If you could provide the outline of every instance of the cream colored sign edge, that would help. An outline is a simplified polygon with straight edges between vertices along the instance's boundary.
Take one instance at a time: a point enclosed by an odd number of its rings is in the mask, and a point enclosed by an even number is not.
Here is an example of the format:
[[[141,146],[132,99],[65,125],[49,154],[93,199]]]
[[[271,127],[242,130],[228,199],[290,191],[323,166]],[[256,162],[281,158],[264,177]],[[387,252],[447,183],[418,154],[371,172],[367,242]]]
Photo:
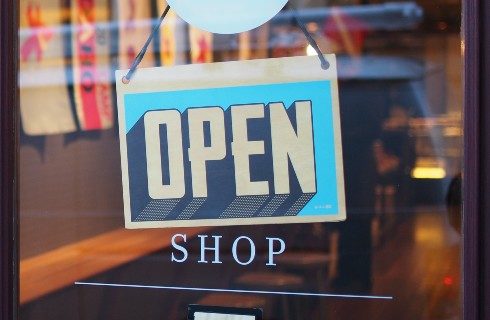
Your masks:
[[[344,221],[346,217],[345,196],[339,103],[336,60],[335,55],[324,55],[330,64],[328,70],[323,70],[317,57],[294,57],[205,64],[184,65],[175,67],[142,68],[137,70],[129,84],[122,83],[122,79],[128,70],[116,70],[117,97],[122,175],[125,227],[130,229],[178,227],[272,224],[327,222]],[[124,101],[124,94],[171,91],[267,84],[312,81],[327,80],[331,82],[332,114],[334,132],[338,206],[339,210],[337,215],[297,216],[247,218],[219,219],[187,220],[131,222],[126,135],[126,127]]]

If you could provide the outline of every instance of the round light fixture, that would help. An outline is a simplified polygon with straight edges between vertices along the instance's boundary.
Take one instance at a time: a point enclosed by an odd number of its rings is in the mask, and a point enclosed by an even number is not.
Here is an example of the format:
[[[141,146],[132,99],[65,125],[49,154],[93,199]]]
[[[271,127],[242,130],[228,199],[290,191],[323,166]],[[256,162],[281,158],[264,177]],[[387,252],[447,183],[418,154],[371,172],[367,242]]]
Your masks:
[[[238,33],[250,30],[259,26],[267,22],[273,17],[284,7],[288,0],[207,0],[203,1],[195,0],[168,0],[168,4],[175,10],[180,17],[188,23],[199,28],[210,32],[222,34],[229,34]]]

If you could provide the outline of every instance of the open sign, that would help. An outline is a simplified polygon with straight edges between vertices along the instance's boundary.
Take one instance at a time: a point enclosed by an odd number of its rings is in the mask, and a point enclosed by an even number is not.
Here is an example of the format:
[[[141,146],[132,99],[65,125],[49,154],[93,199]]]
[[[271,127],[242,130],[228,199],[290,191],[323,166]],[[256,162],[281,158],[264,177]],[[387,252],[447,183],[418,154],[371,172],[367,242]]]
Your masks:
[[[345,216],[342,163],[335,63],[326,71],[321,69],[316,60],[306,57],[290,58],[146,69],[140,69],[129,85],[118,81],[118,101],[126,226],[130,228],[149,227],[333,221],[343,220]],[[118,72],[116,76],[120,80],[125,72]],[[327,56],[334,63],[334,56]]]

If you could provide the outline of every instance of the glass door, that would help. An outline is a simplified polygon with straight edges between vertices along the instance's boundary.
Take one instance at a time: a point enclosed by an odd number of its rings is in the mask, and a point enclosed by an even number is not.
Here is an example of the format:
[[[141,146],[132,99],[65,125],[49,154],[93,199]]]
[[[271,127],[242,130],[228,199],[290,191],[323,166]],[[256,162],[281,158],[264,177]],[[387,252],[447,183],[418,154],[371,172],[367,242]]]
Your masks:
[[[341,145],[344,186],[336,185],[345,195],[346,221],[303,223],[125,229],[123,180],[118,119],[115,70],[129,68],[167,5],[163,2],[122,0],[19,0],[19,63],[20,129],[19,133],[20,237],[20,319],[188,319],[191,304],[205,310],[210,307],[258,310],[264,319],[462,319],[462,251],[461,198],[463,146],[463,76],[460,0],[387,2],[383,1],[289,1],[272,20],[250,31],[234,34],[209,33],[187,23],[171,8],[141,62],[140,68],[166,67],[170,74],[173,67],[205,64],[211,68],[222,62],[256,62],[318,55],[300,27],[304,25],[323,53],[336,55]],[[236,215],[251,208],[281,208],[281,197],[267,203],[245,202]],[[246,71],[229,75],[233,82],[245,81]],[[149,222],[167,209],[161,207],[147,217]],[[302,73],[300,66],[288,70],[293,77]],[[185,220],[186,207],[175,214]],[[258,141],[253,130],[248,139]],[[242,319],[260,316],[251,312]],[[244,19],[239,13],[233,19]]]

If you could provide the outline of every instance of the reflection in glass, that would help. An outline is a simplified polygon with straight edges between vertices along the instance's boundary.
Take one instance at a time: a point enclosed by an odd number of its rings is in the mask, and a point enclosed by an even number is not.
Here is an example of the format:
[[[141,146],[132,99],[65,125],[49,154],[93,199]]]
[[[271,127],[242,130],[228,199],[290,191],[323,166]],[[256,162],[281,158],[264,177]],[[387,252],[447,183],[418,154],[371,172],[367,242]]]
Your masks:
[[[461,135],[462,78],[459,0],[393,2],[361,0],[340,1],[302,0],[291,2],[273,20],[251,31],[234,35],[211,34],[188,25],[171,11],[142,62],[142,67],[268,58],[316,54],[292,18],[296,15],[306,26],[324,52],[337,54],[348,219],[343,223],[253,226],[132,231],[123,229],[120,163],[112,72],[117,68],[128,68],[166,4],[156,1],[62,0],[20,0],[20,108],[22,127],[20,139],[21,275],[21,319],[184,319],[190,303],[264,309],[264,319],[460,319]],[[222,235],[222,264],[199,264],[199,234]],[[245,234],[255,241],[258,259],[246,268],[234,263],[230,251],[233,240]],[[214,293],[205,291],[75,286],[75,281],[195,288],[215,288],[239,291]],[[171,262],[171,237],[177,233],[186,233],[190,257],[184,265]],[[266,266],[267,248],[266,235],[285,239],[287,250],[277,258],[277,267]],[[335,295],[327,297],[239,292],[244,291],[323,293]]]

